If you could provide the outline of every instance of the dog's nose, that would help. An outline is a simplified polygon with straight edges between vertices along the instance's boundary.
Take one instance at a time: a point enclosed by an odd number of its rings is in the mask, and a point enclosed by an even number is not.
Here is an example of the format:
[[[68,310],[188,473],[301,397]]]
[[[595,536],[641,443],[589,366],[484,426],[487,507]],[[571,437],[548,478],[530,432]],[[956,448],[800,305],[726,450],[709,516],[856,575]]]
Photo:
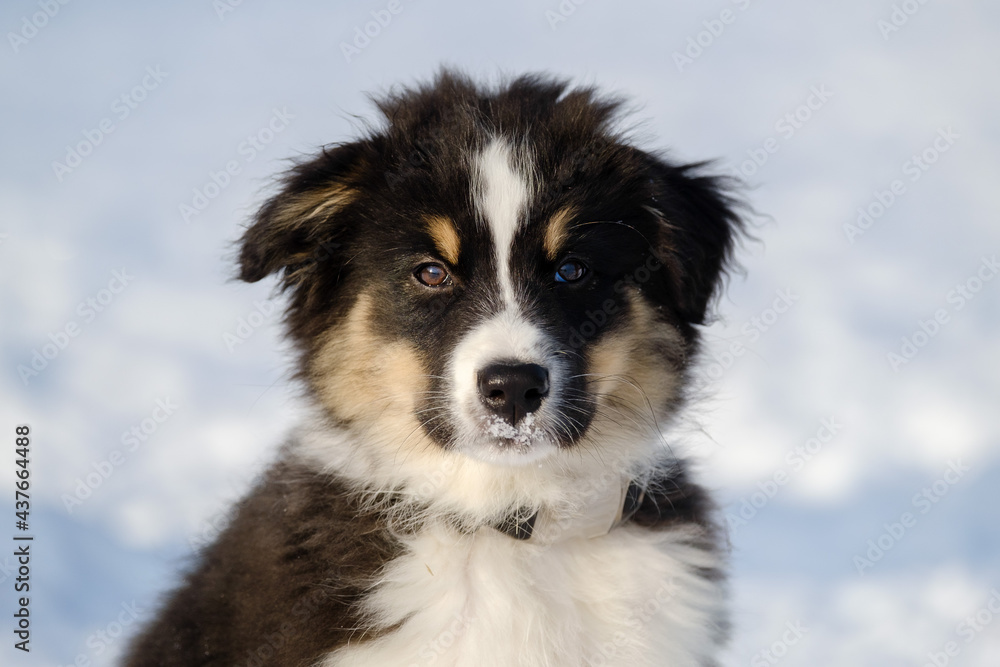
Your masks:
[[[514,426],[528,414],[537,410],[549,392],[549,375],[547,369],[537,364],[493,364],[482,369],[478,375],[478,388],[482,402],[491,410]]]

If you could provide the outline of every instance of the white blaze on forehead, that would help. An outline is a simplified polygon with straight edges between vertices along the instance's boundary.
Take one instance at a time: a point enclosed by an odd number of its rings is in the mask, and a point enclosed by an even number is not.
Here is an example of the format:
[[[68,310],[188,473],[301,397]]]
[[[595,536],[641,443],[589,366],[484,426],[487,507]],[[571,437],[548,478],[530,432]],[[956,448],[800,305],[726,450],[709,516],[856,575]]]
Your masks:
[[[531,186],[529,176],[518,168],[509,145],[501,139],[495,138],[476,156],[474,167],[475,188],[474,203],[481,217],[489,227],[493,239],[498,272],[498,279],[506,305],[512,305],[516,299],[509,268],[511,245],[522,220],[527,204]]]
[[[556,418],[549,401],[544,402],[537,413],[525,418],[516,428],[505,423],[482,404],[478,390],[478,376],[481,370],[492,363],[536,363],[549,369],[550,396],[559,395],[564,373],[549,336],[525,314],[518,300],[510,266],[513,241],[524,220],[532,190],[532,184],[526,156],[520,154],[501,138],[494,138],[472,159],[473,202],[479,221],[488,228],[493,242],[496,267],[496,281],[500,288],[500,303],[489,300],[483,313],[483,319],[460,340],[452,356],[449,373],[452,379],[453,408],[459,446],[474,456],[498,456],[482,438],[508,440],[520,447],[530,448],[530,452],[520,452],[515,458],[522,462],[551,453],[556,446],[545,438],[545,428],[552,428]]]

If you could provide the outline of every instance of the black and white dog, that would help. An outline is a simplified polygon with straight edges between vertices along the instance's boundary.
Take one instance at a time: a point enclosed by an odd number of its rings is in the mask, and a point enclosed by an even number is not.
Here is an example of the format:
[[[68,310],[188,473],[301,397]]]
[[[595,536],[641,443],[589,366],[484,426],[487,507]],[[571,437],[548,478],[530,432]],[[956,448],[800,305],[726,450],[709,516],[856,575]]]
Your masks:
[[[710,665],[725,635],[722,535],[714,523],[710,503],[660,434],[681,406],[702,323],[742,227],[726,185],[692,165],[678,165],[634,147],[615,126],[620,103],[545,77],[527,75],[495,88],[478,86],[459,73],[444,71],[429,85],[390,93],[376,103],[386,121],[363,138],[327,148],[293,168],[241,238],[240,278],[251,283],[276,273],[289,299],[286,328],[300,355],[299,372],[314,416],[295,433],[257,487],[239,504],[234,520],[131,648],[126,664],[133,666],[467,666]]]

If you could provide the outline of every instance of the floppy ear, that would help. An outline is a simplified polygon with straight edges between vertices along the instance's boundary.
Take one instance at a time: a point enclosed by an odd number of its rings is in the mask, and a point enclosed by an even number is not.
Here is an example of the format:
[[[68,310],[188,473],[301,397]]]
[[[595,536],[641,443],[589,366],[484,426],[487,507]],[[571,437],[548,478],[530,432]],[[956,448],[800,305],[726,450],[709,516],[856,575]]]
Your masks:
[[[336,254],[343,228],[335,219],[356,197],[356,178],[362,161],[363,143],[357,142],[324,149],[320,155],[310,160],[296,164],[281,180],[281,191],[262,206],[240,240],[239,278],[247,282],[256,282],[273,273],[281,271],[285,288],[296,284],[319,261],[327,259]]]
[[[708,307],[731,263],[734,246],[744,227],[737,211],[741,205],[729,192],[731,185],[726,178],[699,173],[706,163],[671,165],[657,158],[649,157],[654,194],[650,208],[660,220],[658,252],[671,271],[671,287],[678,314],[688,324],[704,324]]]

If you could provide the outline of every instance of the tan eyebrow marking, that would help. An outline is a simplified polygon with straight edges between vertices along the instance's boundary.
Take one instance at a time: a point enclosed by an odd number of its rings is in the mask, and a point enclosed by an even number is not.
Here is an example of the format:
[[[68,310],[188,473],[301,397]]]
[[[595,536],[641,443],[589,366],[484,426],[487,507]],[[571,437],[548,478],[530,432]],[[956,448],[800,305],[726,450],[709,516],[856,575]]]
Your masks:
[[[354,190],[340,183],[334,183],[321,190],[307,193],[302,195],[292,202],[289,208],[292,215],[308,220],[321,216],[328,212],[334,212],[345,207],[353,201],[356,195]]]
[[[576,209],[571,204],[560,209],[550,217],[544,238],[543,245],[547,258],[553,262],[557,259],[560,250],[568,238],[568,227],[570,222],[576,214]]]
[[[426,217],[426,223],[430,234],[438,250],[446,261],[453,265],[457,264],[460,252],[460,240],[453,223],[448,217],[435,215]]]

